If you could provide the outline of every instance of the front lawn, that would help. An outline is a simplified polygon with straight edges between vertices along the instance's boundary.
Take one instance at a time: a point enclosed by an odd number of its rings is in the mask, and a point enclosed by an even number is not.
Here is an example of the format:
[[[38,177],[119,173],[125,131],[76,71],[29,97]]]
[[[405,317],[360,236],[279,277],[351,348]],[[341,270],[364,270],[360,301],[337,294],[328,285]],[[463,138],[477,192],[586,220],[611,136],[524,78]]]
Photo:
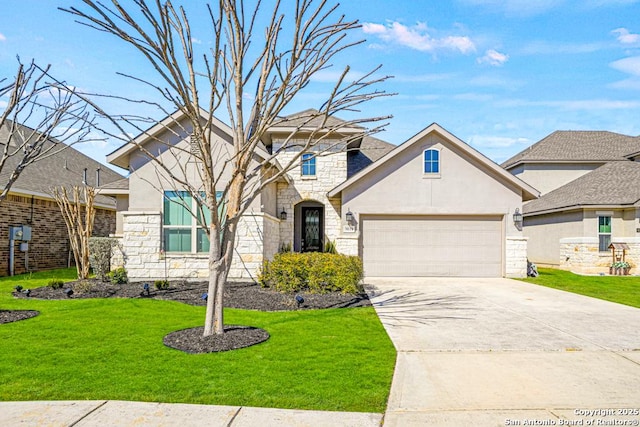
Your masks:
[[[640,308],[640,277],[632,276],[584,276],[575,274],[567,271],[547,268],[539,268],[540,275],[536,278],[532,278],[522,279],[523,281],[592,297]]]
[[[0,309],[21,309],[38,310],[42,314],[32,319],[0,325],[0,400],[128,400],[368,412],[385,412],[395,361],[395,350],[372,307],[361,308],[273,312],[225,309],[226,323],[256,326],[269,331],[271,338],[260,345],[230,352],[191,355],[163,346],[162,339],[168,332],[203,325],[205,309],[176,302],[146,299],[16,300],[9,294],[18,283],[26,289],[44,286],[53,277],[71,280],[75,278],[75,270],[58,270],[10,278],[0,278]]]

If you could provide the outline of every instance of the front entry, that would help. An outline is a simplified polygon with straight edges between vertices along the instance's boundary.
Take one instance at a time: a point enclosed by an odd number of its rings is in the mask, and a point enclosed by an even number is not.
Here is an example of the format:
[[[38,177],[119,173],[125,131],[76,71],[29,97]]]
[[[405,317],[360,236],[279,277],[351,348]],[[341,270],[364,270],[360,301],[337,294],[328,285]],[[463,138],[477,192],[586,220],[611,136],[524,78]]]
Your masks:
[[[301,207],[301,243],[300,248],[301,252],[320,252],[323,250],[324,230],[323,224],[324,212],[324,207]]]

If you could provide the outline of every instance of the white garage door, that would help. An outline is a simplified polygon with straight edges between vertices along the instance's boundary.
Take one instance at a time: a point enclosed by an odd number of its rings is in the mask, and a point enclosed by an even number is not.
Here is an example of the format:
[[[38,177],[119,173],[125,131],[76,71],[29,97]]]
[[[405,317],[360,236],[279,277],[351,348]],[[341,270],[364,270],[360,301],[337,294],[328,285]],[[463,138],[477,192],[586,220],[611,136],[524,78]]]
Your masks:
[[[480,277],[502,277],[503,241],[502,216],[472,216],[466,217],[438,216],[362,216],[362,250],[365,275],[370,277],[381,276],[437,276]]]

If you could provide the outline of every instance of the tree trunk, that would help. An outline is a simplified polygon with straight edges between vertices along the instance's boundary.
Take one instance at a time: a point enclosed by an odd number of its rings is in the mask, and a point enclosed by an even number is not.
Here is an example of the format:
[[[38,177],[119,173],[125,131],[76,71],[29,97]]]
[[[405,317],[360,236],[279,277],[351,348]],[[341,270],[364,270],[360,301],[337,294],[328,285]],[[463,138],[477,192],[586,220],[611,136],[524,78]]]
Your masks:
[[[204,331],[204,336],[210,336],[215,334],[219,335],[224,333],[223,297],[224,293],[224,287],[226,282],[228,269],[223,259],[217,260],[210,259],[209,266],[210,275],[209,278],[208,295]]]

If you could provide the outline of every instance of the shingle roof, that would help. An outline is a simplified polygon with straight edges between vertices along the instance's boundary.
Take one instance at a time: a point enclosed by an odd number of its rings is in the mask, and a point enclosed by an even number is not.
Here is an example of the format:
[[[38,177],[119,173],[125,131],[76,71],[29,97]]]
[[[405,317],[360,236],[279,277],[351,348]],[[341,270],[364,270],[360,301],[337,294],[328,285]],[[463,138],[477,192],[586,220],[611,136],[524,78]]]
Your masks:
[[[631,153],[640,151],[640,138],[606,131],[556,131],[504,162],[502,167],[509,168],[521,162],[538,161],[560,162],[565,161],[600,161],[604,162],[618,160],[625,160],[625,156]]]
[[[524,214],[529,214],[553,210],[592,205],[632,205],[640,200],[640,163],[628,161],[614,161],[606,164],[561,187],[525,204],[523,210]]]
[[[100,186],[99,189],[102,190],[129,190],[129,179],[127,178],[122,178],[122,179],[105,184]]]
[[[271,127],[273,130],[281,127],[288,128],[301,126],[307,128],[314,128],[322,124],[323,117],[316,109],[309,109],[280,118],[279,122]],[[334,116],[329,116],[326,121],[325,127],[332,128],[339,127],[344,125],[348,122]],[[364,129],[360,126],[351,124],[347,126],[350,128]]]
[[[347,160],[347,179],[377,160],[397,146],[371,136],[365,136],[362,140],[359,149],[348,151]]]
[[[21,191],[43,195],[48,195],[52,187],[57,186],[70,187],[74,185],[81,185],[83,180],[84,168],[87,168],[87,181],[89,185],[96,185],[96,170],[100,168],[100,183],[104,184],[123,179],[123,176],[102,164],[71,147],[67,147],[62,150],[56,147],[52,150],[52,154],[26,167],[12,186],[12,191],[17,193]],[[0,174],[0,185],[4,185],[17,164],[18,160],[15,156],[8,160]],[[116,207],[112,198],[103,196],[96,196],[96,203]],[[3,126],[0,130],[0,151],[6,143],[9,136],[7,128]],[[31,132],[30,128],[26,128],[27,132]]]

